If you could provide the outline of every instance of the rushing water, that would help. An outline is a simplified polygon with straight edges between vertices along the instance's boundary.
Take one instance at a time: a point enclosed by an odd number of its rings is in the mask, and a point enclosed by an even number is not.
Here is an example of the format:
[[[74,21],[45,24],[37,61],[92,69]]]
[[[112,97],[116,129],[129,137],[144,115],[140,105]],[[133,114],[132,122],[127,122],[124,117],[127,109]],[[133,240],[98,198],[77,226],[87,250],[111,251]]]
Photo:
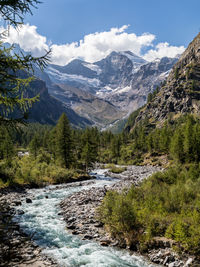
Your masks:
[[[116,182],[114,180],[104,177],[101,170],[99,169],[97,177],[93,184],[87,185],[80,185],[80,183],[74,183],[75,186],[64,185],[56,186],[51,186],[41,189],[35,189],[28,192],[31,196],[32,202],[27,204],[25,198],[20,209],[24,210],[24,215],[19,215],[15,218],[19,223],[22,229],[31,236],[34,241],[43,248],[43,252],[56,260],[60,266],[64,266],[77,267],[81,266],[86,267],[124,267],[128,266],[137,267],[152,267],[155,265],[145,262],[143,258],[135,255],[130,255],[127,251],[108,247],[103,247],[96,243],[91,241],[86,241],[77,236],[72,235],[70,232],[66,231],[66,226],[62,216],[58,215],[60,211],[59,204],[61,200],[73,193],[76,192],[93,187],[99,187]]]

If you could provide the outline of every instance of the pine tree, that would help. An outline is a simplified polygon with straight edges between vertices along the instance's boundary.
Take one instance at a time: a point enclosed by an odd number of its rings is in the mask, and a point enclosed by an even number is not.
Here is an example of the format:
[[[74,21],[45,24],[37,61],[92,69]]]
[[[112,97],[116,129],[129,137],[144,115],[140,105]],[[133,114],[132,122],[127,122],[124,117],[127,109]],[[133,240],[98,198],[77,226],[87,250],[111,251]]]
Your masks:
[[[65,113],[63,113],[59,119],[57,124],[56,127],[56,156],[59,161],[60,161],[61,165],[65,167],[65,168],[69,168],[71,164],[72,160],[72,152],[71,150],[72,146],[71,131],[69,122],[67,117]]]
[[[49,59],[49,52],[44,56],[39,58],[35,58],[30,55],[24,56],[22,52],[21,55],[13,54],[13,45],[9,48],[5,48],[2,42],[0,40],[0,125],[4,124],[13,124],[17,122],[23,122],[27,117],[27,112],[34,102],[38,100],[38,96],[31,98],[24,98],[24,92],[28,85],[33,79],[30,74],[25,76],[25,78],[20,78],[19,73],[26,72],[32,73],[33,69],[33,65],[36,64],[41,68],[45,67]],[[31,13],[31,7],[40,2],[36,0],[9,0],[7,1],[0,1],[0,14],[4,22],[15,27],[23,23],[23,16],[27,13]],[[11,113],[16,110],[22,112],[17,118],[13,119]],[[1,39],[3,34],[1,32],[0,37]]]
[[[111,143],[111,149],[112,157],[114,160],[116,164],[118,160],[118,159],[120,156],[121,140],[120,136],[114,136]]]
[[[184,150],[187,163],[194,160],[194,145],[195,147],[194,141],[194,137],[193,128],[194,120],[192,116],[188,115],[184,131]]]
[[[181,162],[184,162],[185,158],[184,152],[183,150],[183,146],[184,138],[182,129],[179,128],[174,134],[171,140],[170,149],[170,150],[172,157],[176,159]]]
[[[12,158],[14,150],[14,146],[10,136],[6,128],[4,127],[0,127],[0,159],[4,159],[9,160]]]
[[[81,156],[81,158],[85,166],[86,171],[88,171],[88,168],[91,167],[96,160],[98,155],[98,146],[97,141],[98,139],[96,130],[93,128],[94,129],[89,129],[87,128],[83,134],[82,139],[83,146]],[[96,132],[96,136],[95,134]]]
[[[35,134],[29,145],[29,148],[31,153],[34,157],[36,160],[36,156],[37,157],[40,145],[40,143],[39,138],[37,134]]]

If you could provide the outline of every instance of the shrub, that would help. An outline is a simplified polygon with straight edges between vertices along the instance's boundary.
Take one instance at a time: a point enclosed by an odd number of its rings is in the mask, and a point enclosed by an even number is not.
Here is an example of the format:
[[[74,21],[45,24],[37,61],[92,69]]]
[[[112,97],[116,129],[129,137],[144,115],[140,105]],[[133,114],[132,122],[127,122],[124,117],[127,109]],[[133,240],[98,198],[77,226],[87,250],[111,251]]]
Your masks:
[[[171,168],[164,172],[160,172],[153,175],[142,183],[139,187],[131,187],[127,193],[118,193],[113,191],[109,191],[103,201],[101,206],[98,211],[99,217],[109,231],[116,236],[124,239],[130,244],[137,241],[141,243],[141,247],[145,247],[144,245],[154,237],[159,236],[164,236],[173,239],[178,242],[180,248],[197,255],[200,253],[200,196],[199,192],[200,184],[200,179],[198,173],[200,173],[200,168],[198,164],[185,167],[177,167]]]

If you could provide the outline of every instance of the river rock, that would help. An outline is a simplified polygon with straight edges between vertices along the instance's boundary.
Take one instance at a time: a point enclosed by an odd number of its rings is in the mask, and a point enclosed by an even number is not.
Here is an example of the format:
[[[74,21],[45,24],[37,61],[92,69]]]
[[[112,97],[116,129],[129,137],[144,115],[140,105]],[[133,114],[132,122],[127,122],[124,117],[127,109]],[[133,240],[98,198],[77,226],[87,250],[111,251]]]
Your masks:
[[[89,189],[74,193],[66,198],[60,203],[60,207],[62,210],[62,214],[68,226],[74,235],[80,235],[83,239],[94,240],[98,242],[103,246],[117,246],[121,248],[127,248],[125,241],[114,239],[107,234],[103,227],[102,223],[98,221],[98,217],[96,212],[97,208],[101,203],[107,191],[112,189],[119,191],[125,190],[132,185],[138,186],[140,183],[150,175],[157,171],[162,171],[161,167],[143,166],[128,166],[125,172],[124,172],[119,175],[111,173],[107,170],[103,171],[106,176],[112,176],[113,178],[117,178],[116,183],[111,186],[106,186],[105,188],[97,187],[93,187]],[[155,263],[161,264],[163,266],[178,266],[183,267],[186,259],[183,261],[174,253],[172,248],[175,243],[171,240],[159,237],[154,239],[148,250],[148,257]],[[93,174],[98,173],[95,169]]]
[[[7,188],[5,189],[0,189],[0,251],[0,267],[36,267],[57,266],[56,262],[51,259],[47,257],[45,261],[43,260],[43,256],[40,248],[32,242],[28,236],[22,232],[18,224],[12,221],[12,218],[16,210],[11,208],[13,206],[20,206],[22,202],[22,198],[26,199],[25,188]],[[23,210],[17,210],[17,214],[20,215],[24,214]]]
[[[32,203],[32,200],[30,198],[26,198],[26,203]]]
[[[193,260],[193,258],[189,258],[185,264],[184,267],[187,267],[192,266]]]
[[[16,201],[13,203],[17,206],[18,206],[22,205],[21,201]]]

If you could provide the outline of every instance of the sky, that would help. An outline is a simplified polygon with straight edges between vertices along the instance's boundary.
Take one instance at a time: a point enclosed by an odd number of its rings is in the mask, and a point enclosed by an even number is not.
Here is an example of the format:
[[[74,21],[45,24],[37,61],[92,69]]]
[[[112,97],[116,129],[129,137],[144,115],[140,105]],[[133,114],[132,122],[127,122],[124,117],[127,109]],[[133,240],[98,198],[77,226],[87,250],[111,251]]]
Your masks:
[[[75,58],[80,58],[89,62],[94,62],[106,57],[111,51],[122,51],[129,50],[149,61],[166,56],[173,57],[183,52],[184,50],[200,30],[200,19],[199,15],[200,5],[200,0],[96,0],[43,0],[43,3],[38,5],[36,9],[32,9],[33,16],[27,15],[25,18],[25,25],[16,32],[12,27],[7,41],[11,43],[17,43],[26,51],[31,51],[35,56],[42,55],[46,49],[52,48],[52,63],[64,65]]]

